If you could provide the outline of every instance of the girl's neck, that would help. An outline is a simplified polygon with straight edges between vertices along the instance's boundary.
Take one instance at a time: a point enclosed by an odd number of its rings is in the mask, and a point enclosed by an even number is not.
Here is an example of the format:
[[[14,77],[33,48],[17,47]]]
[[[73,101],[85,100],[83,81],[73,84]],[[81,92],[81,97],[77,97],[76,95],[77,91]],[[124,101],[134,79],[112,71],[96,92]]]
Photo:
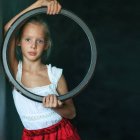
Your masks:
[[[44,65],[40,62],[42,61],[34,61],[36,62],[32,61],[34,62],[30,61],[23,61],[22,68],[23,66],[23,70],[33,72],[37,72],[45,68],[44,67]]]

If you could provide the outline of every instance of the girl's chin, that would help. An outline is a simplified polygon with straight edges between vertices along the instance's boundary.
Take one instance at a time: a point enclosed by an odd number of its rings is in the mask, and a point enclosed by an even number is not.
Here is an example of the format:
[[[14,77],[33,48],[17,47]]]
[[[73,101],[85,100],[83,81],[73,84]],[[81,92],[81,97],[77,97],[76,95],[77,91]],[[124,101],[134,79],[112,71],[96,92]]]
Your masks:
[[[35,57],[31,56],[33,57],[26,57],[27,60],[30,61],[34,62],[39,60],[41,60],[37,58],[39,57]]]

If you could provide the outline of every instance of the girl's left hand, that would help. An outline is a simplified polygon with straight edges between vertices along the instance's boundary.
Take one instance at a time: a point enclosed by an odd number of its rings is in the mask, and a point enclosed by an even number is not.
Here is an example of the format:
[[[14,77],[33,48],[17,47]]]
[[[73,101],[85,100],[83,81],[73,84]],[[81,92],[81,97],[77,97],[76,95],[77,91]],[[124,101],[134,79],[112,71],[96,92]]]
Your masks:
[[[43,98],[43,105],[44,107],[53,108],[58,108],[62,106],[64,104],[59,100],[57,99],[56,95],[50,94],[52,95],[49,95]]]
[[[58,14],[60,12],[61,8],[61,6],[57,0],[37,0],[41,2],[41,6],[47,6],[47,14],[51,14],[49,15],[53,14],[51,15]]]

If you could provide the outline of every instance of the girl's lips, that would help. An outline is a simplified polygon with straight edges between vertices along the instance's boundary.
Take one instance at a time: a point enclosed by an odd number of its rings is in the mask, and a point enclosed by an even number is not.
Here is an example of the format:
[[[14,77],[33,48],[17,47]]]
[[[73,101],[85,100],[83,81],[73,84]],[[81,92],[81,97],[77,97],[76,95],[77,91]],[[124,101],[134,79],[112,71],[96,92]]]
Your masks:
[[[34,56],[38,53],[34,52],[29,52],[28,51],[29,55]]]

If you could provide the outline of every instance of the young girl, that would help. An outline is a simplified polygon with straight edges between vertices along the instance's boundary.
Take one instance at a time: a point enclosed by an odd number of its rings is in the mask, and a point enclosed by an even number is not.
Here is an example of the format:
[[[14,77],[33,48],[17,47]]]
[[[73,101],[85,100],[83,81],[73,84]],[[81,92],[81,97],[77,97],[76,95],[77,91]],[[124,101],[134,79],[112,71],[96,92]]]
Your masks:
[[[10,45],[10,59],[12,62],[11,68],[16,79],[22,86],[35,94],[39,95],[44,96],[42,103],[35,102],[27,98],[22,95],[15,89],[13,91],[13,95],[16,108],[19,115],[24,126],[25,127],[23,131],[22,140],[81,140],[76,130],[72,125],[69,120],[74,118],[76,114],[75,108],[72,99],[69,99],[63,102],[57,99],[57,94],[63,94],[67,93],[67,85],[64,77],[62,74],[62,69],[55,67],[51,66],[51,64],[45,66],[42,62],[42,55],[51,47],[51,43],[49,31],[46,23],[41,19],[37,17],[33,17],[26,22],[21,29],[19,37],[17,38],[13,35]],[[20,13],[7,23],[5,27],[5,33],[11,25],[18,17],[26,12],[35,8],[43,6],[47,6],[47,14],[56,14],[60,11],[61,7],[59,3],[55,0],[54,1],[38,0]],[[21,51],[22,55],[22,59],[18,61],[15,55],[11,54],[13,53],[17,45],[20,46]]]

